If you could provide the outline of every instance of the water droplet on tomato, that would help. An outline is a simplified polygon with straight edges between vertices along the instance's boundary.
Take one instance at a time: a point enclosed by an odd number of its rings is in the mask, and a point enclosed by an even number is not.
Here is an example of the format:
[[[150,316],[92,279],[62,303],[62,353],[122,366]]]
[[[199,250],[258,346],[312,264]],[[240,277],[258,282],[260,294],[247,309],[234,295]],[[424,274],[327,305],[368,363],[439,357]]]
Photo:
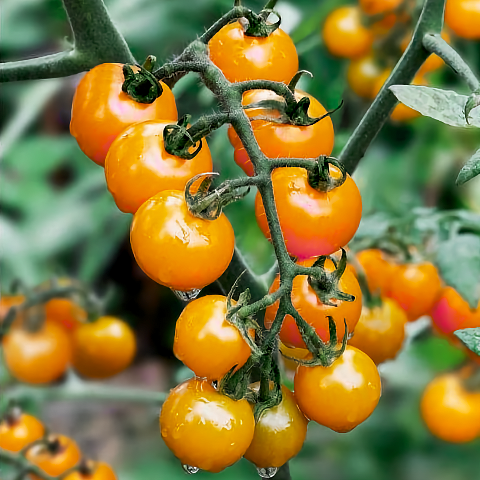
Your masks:
[[[265,468],[257,468],[258,475],[262,478],[267,479],[273,478],[276,474],[278,470],[278,468],[274,467],[269,467]]]
[[[186,464],[183,464],[182,467],[185,472],[190,475],[193,474],[197,473],[200,469],[196,467],[191,466]]]
[[[187,302],[189,302],[193,300],[200,294],[201,290],[202,289],[193,289],[189,291],[180,291],[172,289],[173,292],[176,296],[178,298],[182,301]]]

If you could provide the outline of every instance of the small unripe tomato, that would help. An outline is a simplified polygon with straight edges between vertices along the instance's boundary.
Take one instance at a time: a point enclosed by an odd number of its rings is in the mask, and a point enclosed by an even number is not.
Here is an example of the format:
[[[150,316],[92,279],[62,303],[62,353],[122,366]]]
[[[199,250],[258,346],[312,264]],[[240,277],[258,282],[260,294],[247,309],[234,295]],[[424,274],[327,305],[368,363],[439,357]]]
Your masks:
[[[11,374],[20,381],[33,384],[40,384],[49,383],[56,380],[64,374],[68,367],[71,359],[71,342],[68,334],[62,327],[47,319],[37,331],[29,331],[21,326],[13,326],[2,340],[3,352],[6,365]]]
[[[398,266],[386,258],[381,250],[377,249],[367,249],[357,253],[356,258],[364,270],[369,290],[373,293],[377,293],[383,296],[388,293],[390,284]]]
[[[251,407],[245,399],[236,401],[216,391],[208,381],[193,378],[173,388],[162,407],[160,417],[160,427],[162,437],[168,447],[181,462],[185,465],[216,473],[233,464],[242,457],[251,443],[254,435],[255,423]]]
[[[45,430],[43,425],[38,419],[28,414],[22,413],[14,418],[5,417],[0,423],[0,448],[9,451],[18,452],[31,443],[43,437]]]
[[[199,377],[203,377],[213,380],[219,380],[235,366],[239,368],[244,365],[250,355],[251,351],[238,329],[226,319],[227,311],[227,298],[220,295],[210,295],[193,300],[187,305],[177,321],[173,348],[175,356],[180,360]],[[232,299],[232,306],[236,303]]]
[[[432,434],[441,439],[448,442],[461,443],[472,441],[480,435],[480,392],[469,392],[462,384],[463,379],[461,373],[449,373],[437,377],[428,384],[423,394],[420,406],[422,418]]]
[[[373,33],[362,24],[361,12],[357,6],[344,6],[336,9],[327,16],[323,27],[322,36],[326,47],[331,54],[335,56],[347,58],[359,58],[369,53],[373,42]]]
[[[424,315],[428,314],[431,310],[441,292],[442,283],[436,268],[432,263],[428,262],[413,264],[407,264],[398,267],[391,281],[388,296],[394,299],[406,312],[409,321],[413,321]]]
[[[350,87],[356,95],[369,100],[375,98],[376,94],[374,87],[376,81],[382,73],[382,70],[378,63],[373,55],[369,54],[369,55],[356,59],[352,60],[349,64],[347,71],[347,80]]]
[[[85,74],[78,86],[73,100],[70,132],[76,139],[83,152],[92,160],[99,165],[103,166],[108,151],[113,141],[122,131],[133,123],[156,119],[177,120],[177,111],[174,97],[169,87],[161,81],[160,83],[164,93],[150,104],[136,102],[126,93],[122,91],[122,85],[124,81],[123,65],[115,63],[106,63],[97,66]]]
[[[252,120],[251,124],[255,137],[262,152],[269,158],[316,158],[322,155],[331,155],[334,143],[334,132],[331,118],[327,116],[313,125],[307,126],[299,126],[263,120]],[[234,155],[235,162],[250,176],[254,175],[253,165],[238,136],[230,125],[228,132],[229,138],[235,148]],[[242,104],[246,106],[264,101],[283,101],[283,99],[270,90],[253,90],[243,93]],[[295,97],[297,101],[307,96],[311,102],[307,114],[312,118],[322,117],[327,111],[319,101],[302,90],[295,89]],[[259,116],[267,116],[274,119],[280,117],[279,111],[263,108],[253,108],[244,110],[249,118]]]
[[[295,375],[294,382],[295,397],[300,408],[306,417],[339,433],[349,432],[369,417],[377,406],[381,393],[381,380],[376,366],[369,356],[356,348],[348,345],[344,353],[328,367],[318,366],[313,367],[299,366]]]
[[[257,468],[279,468],[299,453],[306,438],[308,421],[298,407],[293,394],[287,387],[282,386],[282,400],[280,404],[264,411],[255,425],[255,430],[253,440],[244,455],[246,459],[255,464]],[[259,383],[251,386],[253,390],[259,391]]]
[[[211,155],[207,142],[203,140],[201,149],[193,159],[188,160],[169,154],[165,149],[163,134],[164,127],[172,122],[162,120],[152,120],[131,125],[117,137],[110,147],[105,163],[105,174],[108,188],[121,212],[134,214],[143,203],[160,191],[174,189],[183,190],[188,180],[200,173],[211,172],[213,168]]]
[[[357,348],[367,354],[377,365],[387,360],[395,358],[402,346],[405,336],[405,325],[408,321],[406,314],[392,299],[384,298],[381,305],[371,308],[364,306],[362,312],[360,319],[356,325],[354,334],[349,344]]]
[[[64,480],[116,480],[117,478],[111,466],[104,462],[99,462],[87,461],[85,471],[81,470],[76,470],[64,477]]]
[[[480,39],[480,0],[447,0],[445,8],[445,23],[454,33],[460,37],[468,39]]]
[[[19,305],[25,301],[25,297],[22,295],[1,295],[0,302],[0,321],[2,321],[6,316],[11,307]]]
[[[147,275],[158,283],[179,291],[188,291],[202,288],[218,279],[227,268],[232,258],[234,250],[234,230],[223,212],[216,220],[205,220],[192,215],[188,209],[183,192],[176,190],[165,190],[148,199],[137,211],[132,222],[130,237],[132,249],[138,265]]]
[[[280,224],[284,238],[286,247],[290,255],[303,259],[321,255],[330,255],[348,243],[358,229],[362,212],[362,200],[358,189],[354,181],[348,174],[344,183],[330,191],[326,192],[319,191],[310,186],[308,180],[308,173],[306,169],[296,168],[280,168],[275,170],[272,175],[272,180],[276,206]],[[271,240],[270,233],[261,195],[257,193],[255,204],[255,212],[257,221],[266,238]],[[335,179],[341,176],[340,170],[336,166],[329,165],[330,173]]]
[[[72,336],[73,352],[72,366],[82,375],[89,378],[102,379],[115,375],[124,370],[133,360],[136,350],[136,341],[133,331],[127,323],[115,317],[109,316],[99,317],[95,322],[84,324],[76,329]]]
[[[282,355],[280,357],[283,364],[286,369],[293,372],[297,369],[298,363],[288,357],[296,359],[303,360],[311,358],[311,353],[308,349],[304,348],[288,347],[280,341],[279,344],[279,349]]]
[[[330,339],[328,316],[332,316],[336,325],[338,342],[341,342],[345,331],[345,320],[349,333],[353,331],[360,317],[362,306],[362,296],[359,284],[351,269],[346,269],[338,284],[338,288],[343,292],[353,295],[355,300],[350,302],[334,299],[330,299],[334,306],[324,305],[308,282],[308,277],[304,275],[296,276],[293,281],[291,296],[293,305],[307,323],[314,327],[321,339],[326,342]],[[282,343],[286,346],[292,348],[306,348],[305,344],[294,319],[291,315],[286,315],[283,322],[279,336]],[[279,306],[279,300],[265,310],[265,328],[270,329]],[[334,263],[328,258],[325,263],[325,270],[331,273],[334,269]],[[280,281],[278,274],[270,289],[270,294],[279,288]],[[312,266],[316,259],[312,258],[297,263],[302,266],[308,267]]]
[[[44,444],[37,444],[28,449],[26,453],[27,460],[42,470],[47,474],[53,477],[59,476],[74,466],[80,461],[81,453],[76,443],[71,439],[63,435],[50,435],[48,438],[48,445]],[[30,474],[31,480],[41,480],[40,477],[34,474]]]
[[[237,21],[224,26],[209,42],[209,54],[212,61],[223,73],[229,82],[239,82],[249,80],[262,79],[288,83],[298,70],[298,58],[295,46],[289,35],[279,28],[266,37],[255,37],[246,35],[241,23]]]

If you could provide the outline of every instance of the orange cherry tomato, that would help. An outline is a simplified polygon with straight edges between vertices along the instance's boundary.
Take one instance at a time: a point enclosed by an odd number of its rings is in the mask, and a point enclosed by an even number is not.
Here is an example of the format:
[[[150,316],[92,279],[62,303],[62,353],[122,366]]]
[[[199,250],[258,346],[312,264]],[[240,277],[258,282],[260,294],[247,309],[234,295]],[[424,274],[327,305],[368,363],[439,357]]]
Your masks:
[[[282,29],[278,28],[267,37],[255,37],[246,35],[242,26],[238,21],[229,24],[222,28],[209,42],[209,54],[212,61],[223,73],[230,82],[239,82],[248,80],[261,79],[288,83],[298,71],[298,58],[294,43],[289,36]]]
[[[54,298],[45,303],[45,308],[46,316],[49,320],[57,323],[62,326],[67,330],[71,331],[86,322],[87,318],[87,312],[78,305],[72,300],[68,298]]]
[[[248,345],[237,328],[226,319],[227,309],[227,298],[220,295],[210,295],[193,300],[187,305],[177,321],[173,348],[175,356],[180,360],[198,376],[214,380],[220,379],[235,366],[242,367],[248,359],[251,352]]]
[[[287,387],[282,386],[282,400],[280,404],[263,412],[256,424],[253,439],[244,456],[248,460],[253,463],[259,468],[279,468],[299,453],[302,447],[306,437],[308,421],[298,407],[293,394]],[[259,391],[259,383],[251,385],[252,390]]]
[[[293,305],[307,323],[313,326],[323,341],[328,341],[330,337],[328,316],[332,316],[336,324],[338,341],[341,342],[345,331],[344,319],[347,323],[348,332],[353,332],[360,317],[362,306],[362,296],[360,287],[357,280],[352,271],[347,269],[343,274],[339,282],[338,286],[341,291],[355,296],[353,303],[334,299],[330,301],[336,306],[329,306],[322,303],[308,282],[308,277],[304,275],[297,276],[293,281],[291,297]],[[292,348],[307,348],[292,316],[286,315],[280,333],[280,340],[286,346]],[[278,309],[279,301],[265,309],[265,328],[270,329]],[[325,263],[325,270],[331,273],[334,269],[334,263],[328,258]],[[279,275],[277,275],[270,289],[270,294],[279,288]],[[316,259],[312,258],[297,263],[300,265],[308,267],[313,265]]]
[[[338,57],[351,58],[359,58],[369,53],[373,42],[373,33],[362,24],[361,12],[357,6],[344,6],[336,9],[327,16],[323,27],[322,36],[326,47],[331,54]]]
[[[147,275],[158,283],[179,291],[188,291],[201,288],[215,281],[227,268],[232,258],[234,250],[234,233],[231,224],[223,213],[215,220],[206,220],[196,217],[189,212],[183,192],[175,190],[167,190],[157,194],[144,203],[135,214],[132,224],[130,237],[132,249],[138,265]]]
[[[163,405],[160,416],[160,427],[162,437],[168,447],[181,462],[185,465],[216,473],[233,464],[242,457],[251,443],[254,435],[255,423],[251,407],[245,399],[236,401],[216,391],[207,380],[193,378],[174,388]]]
[[[344,184],[328,192],[321,192],[310,186],[308,182],[308,174],[306,169],[296,168],[280,168],[275,170],[272,175],[272,180],[278,216],[287,249],[290,255],[303,259],[321,255],[330,255],[348,243],[355,233],[359,225],[362,211],[362,202],[360,193],[355,183],[348,174]],[[258,224],[265,236],[271,240],[268,224],[261,196],[257,193],[255,204],[255,212]],[[330,173],[335,178],[341,177],[340,171],[330,164]]]
[[[19,326],[13,326],[3,339],[2,343],[5,362],[8,369],[13,376],[24,383],[38,384],[49,383],[56,380],[64,374],[69,365],[71,357],[71,342],[68,334],[62,327],[51,321],[47,320],[37,331],[31,332]]]
[[[399,7],[404,0],[359,0],[359,7],[368,15],[380,15],[384,14],[383,18],[372,26],[372,28],[375,32],[380,34],[385,33],[394,25],[399,18],[396,14],[391,12]]]
[[[423,394],[420,406],[422,418],[432,434],[441,439],[448,442],[461,443],[472,441],[480,435],[480,392],[469,392],[462,384],[463,379],[461,373],[449,373],[437,377],[428,384]]]
[[[350,87],[356,95],[370,100],[376,97],[376,93],[374,87],[376,81],[382,73],[382,70],[373,55],[369,54],[369,55],[356,59],[352,60],[349,64],[347,71],[347,80]]]
[[[334,133],[332,120],[328,116],[311,126],[300,126],[271,122],[263,120],[252,120],[251,124],[255,137],[262,152],[269,158],[315,158],[321,155],[331,155],[334,143]],[[230,125],[228,133],[230,141],[235,148],[234,157],[235,162],[250,176],[254,176],[254,168],[239,138]],[[250,90],[243,95],[242,104],[249,105],[268,100],[283,101],[283,99],[270,90]],[[302,90],[295,89],[295,97],[297,101],[307,96],[311,102],[307,114],[312,118],[323,117],[327,112],[320,102]],[[267,116],[271,118],[280,118],[280,113],[276,110],[271,110],[263,108],[246,109],[246,113],[249,118],[260,116]]]
[[[397,268],[397,265],[387,259],[381,250],[377,249],[368,249],[359,252],[356,256],[358,261],[364,269],[365,274],[369,290],[373,293],[377,293],[383,296],[387,294],[389,289],[390,284]]]
[[[389,296],[395,300],[406,312],[409,321],[413,321],[424,315],[428,314],[431,310],[441,292],[442,284],[436,267],[431,262],[422,262],[424,263],[402,265],[397,268],[394,276],[390,284]]]
[[[136,342],[134,333],[127,323],[115,317],[109,316],[99,317],[95,322],[84,324],[75,330],[72,338],[73,348],[73,354],[72,365],[80,374],[88,378],[103,379],[117,374],[125,369],[133,360],[136,350]]]
[[[313,367],[299,366],[294,379],[295,391],[295,397],[301,410],[308,418],[337,432],[342,433],[350,431],[369,417],[377,405],[381,394],[381,380],[375,364],[366,354],[352,346],[347,346],[344,354],[328,367],[319,366]]]
[[[160,191],[174,189],[183,190],[188,180],[200,173],[211,172],[213,168],[211,155],[207,142],[203,139],[201,151],[191,160],[186,160],[168,153],[165,149],[163,135],[164,126],[173,122],[161,120],[152,120],[132,125],[116,138],[110,148],[105,163],[105,174],[108,188],[120,210],[126,213],[135,213],[141,205],[151,197]]]
[[[3,321],[11,307],[19,305],[25,301],[25,297],[22,295],[2,295],[0,299],[0,321]]]
[[[460,37],[473,40],[480,39],[480,0],[447,0],[445,10],[445,23],[454,33]]]
[[[361,316],[355,328],[354,334],[349,344],[357,348],[367,354],[377,365],[387,360],[395,358],[402,346],[405,336],[405,325],[408,321],[406,314],[392,299],[384,298],[381,305],[371,308],[363,307]]]
[[[99,462],[87,461],[86,464],[86,472],[79,470],[74,471],[65,477],[64,476],[64,480],[116,480],[117,478],[114,472],[111,467],[107,463],[103,462]]]
[[[14,452],[18,452],[31,443],[43,437],[45,430],[43,424],[37,419],[29,414],[21,413],[18,417],[12,418],[4,418],[0,423],[0,448]]]
[[[294,372],[299,364],[287,357],[290,357],[301,360],[311,358],[311,353],[308,349],[304,348],[296,348],[288,347],[280,341],[279,344],[279,349],[282,355],[280,357],[286,369]]]
[[[139,103],[133,100],[129,95],[122,91],[124,77],[121,64],[107,63],[96,66],[83,77],[78,86],[73,100],[70,132],[76,139],[83,152],[92,160],[103,167],[108,150],[115,139],[124,129],[134,123],[148,120],[159,119],[177,120],[177,111],[174,97],[169,87],[161,81],[160,83],[163,89],[163,94],[151,104]]]
[[[49,445],[39,444],[33,446],[27,450],[26,457],[32,464],[37,466],[47,474],[51,476],[59,476],[77,464],[81,457],[81,453],[76,443],[71,439],[62,435],[50,435],[48,439]],[[31,480],[41,480],[39,476],[30,473]]]

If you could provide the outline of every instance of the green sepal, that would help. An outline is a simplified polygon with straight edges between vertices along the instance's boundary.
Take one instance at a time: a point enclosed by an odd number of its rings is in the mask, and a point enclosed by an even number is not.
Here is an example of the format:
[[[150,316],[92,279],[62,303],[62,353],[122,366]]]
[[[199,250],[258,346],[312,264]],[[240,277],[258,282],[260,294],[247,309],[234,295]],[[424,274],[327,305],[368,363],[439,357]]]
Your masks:
[[[151,72],[139,65],[127,64],[123,66],[124,81],[122,85],[122,91],[129,95],[134,100],[139,103],[149,104],[153,103],[156,99],[162,95],[163,89],[160,83]],[[133,67],[137,67],[139,71],[135,72]]]

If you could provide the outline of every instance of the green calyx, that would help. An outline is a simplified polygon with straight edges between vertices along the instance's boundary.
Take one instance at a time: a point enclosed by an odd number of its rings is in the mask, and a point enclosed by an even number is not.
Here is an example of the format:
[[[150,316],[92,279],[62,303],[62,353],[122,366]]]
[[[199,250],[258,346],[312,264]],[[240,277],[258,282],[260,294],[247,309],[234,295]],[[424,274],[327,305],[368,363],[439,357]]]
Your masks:
[[[261,376],[260,387],[258,392],[252,392],[255,396],[254,417],[256,422],[258,422],[262,414],[267,410],[280,404],[283,398],[281,384],[281,377],[279,368],[272,355],[271,352],[266,352],[262,357],[260,362]]]
[[[268,8],[264,8],[259,15],[251,14],[248,19],[248,26],[245,31],[245,35],[253,37],[267,37],[276,30],[280,27],[281,22],[281,18],[279,14],[272,9]],[[267,20],[268,16],[273,13],[278,17],[277,21],[273,23],[268,23]]]
[[[310,186],[315,189],[322,192],[327,192],[343,185],[347,177],[347,173],[343,164],[336,159],[332,157],[322,155],[317,158],[317,162],[314,168],[308,168],[308,181]],[[329,165],[333,165],[340,170],[341,176],[338,178],[334,178],[330,173]]]
[[[239,188],[232,185],[230,181],[226,181],[216,189],[210,191],[210,187],[212,182],[212,176],[219,174],[215,172],[207,172],[195,176],[187,182],[185,190],[185,198],[189,210],[193,215],[206,220],[215,220],[220,216],[224,207],[229,204],[245,197],[250,191],[249,186],[244,192],[239,192]],[[202,177],[205,177],[194,194],[191,190],[193,184]]]
[[[163,89],[160,83],[151,72],[146,68],[153,68],[154,62],[154,57],[152,55],[146,59],[145,66],[127,64],[123,66],[124,82],[122,85],[122,91],[129,95],[133,100],[139,103],[151,104],[159,97],[163,94]]]
[[[169,154],[188,160],[193,159],[200,151],[203,145],[202,138],[197,142],[194,140],[188,131],[188,127],[191,117],[190,115],[185,115],[178,120],[177,124],[166,125],[163,131],[164,145],[165,149]],[[195,146],[194,152],[190,149]]]

